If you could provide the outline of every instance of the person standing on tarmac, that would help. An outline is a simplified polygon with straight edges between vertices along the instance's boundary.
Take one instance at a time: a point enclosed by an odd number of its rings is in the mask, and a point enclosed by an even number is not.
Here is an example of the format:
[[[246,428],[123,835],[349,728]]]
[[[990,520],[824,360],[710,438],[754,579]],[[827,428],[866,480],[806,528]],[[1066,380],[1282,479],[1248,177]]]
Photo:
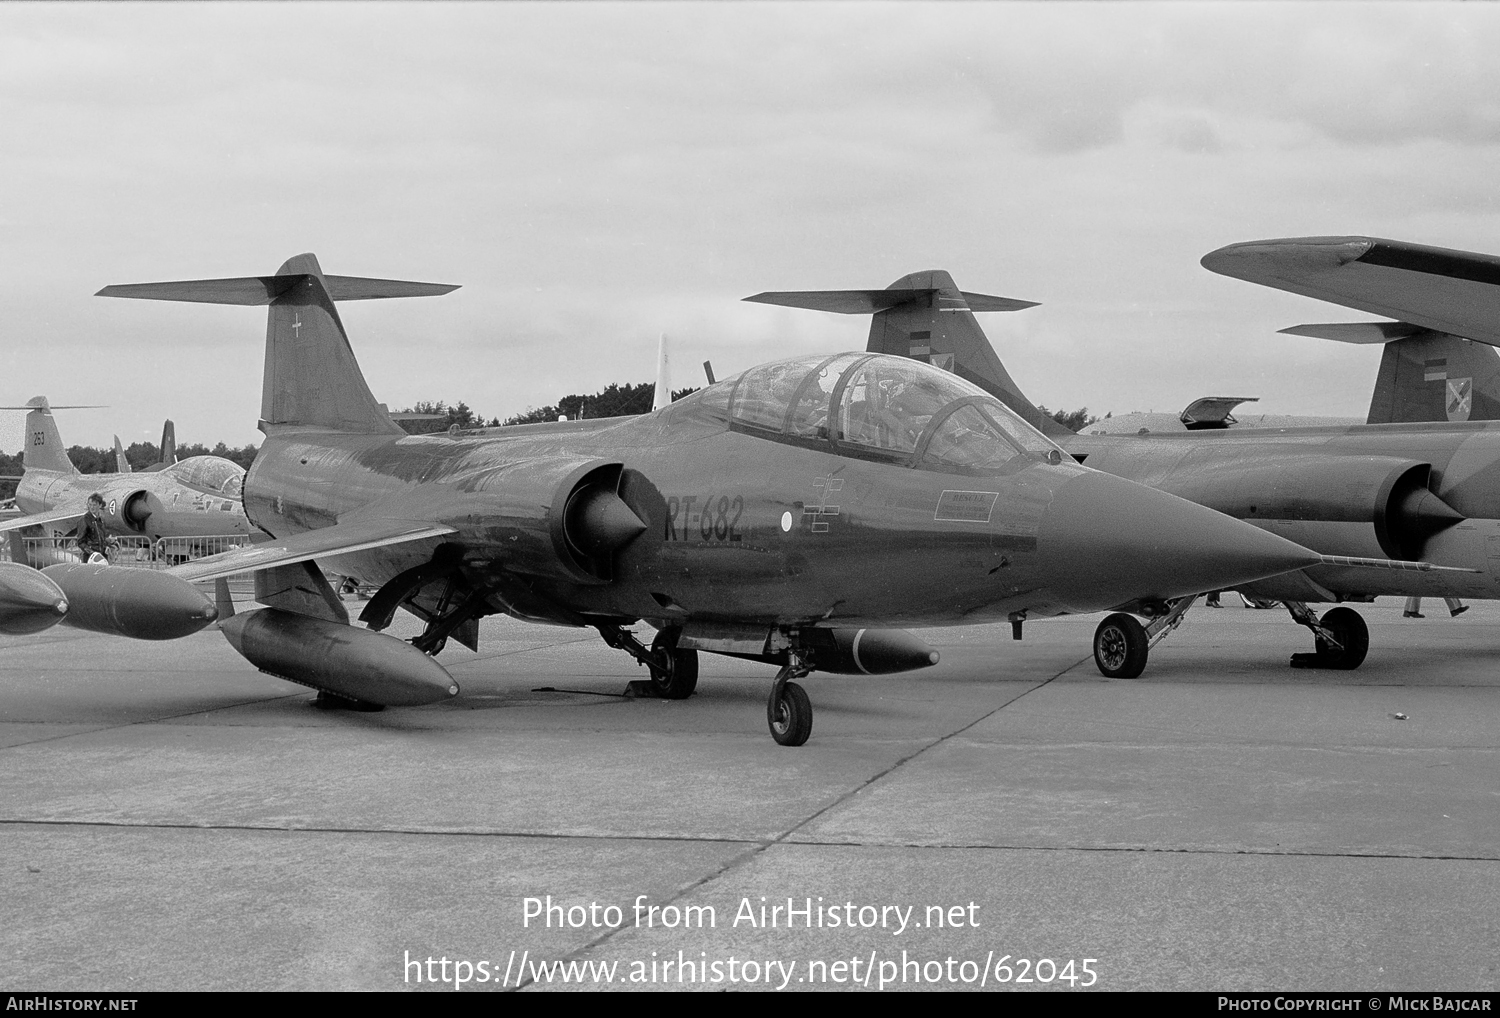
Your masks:
[[[106,534],[102,518],[105,503],[102,495],[96,492],[90,495],[87,501],[87,511],[80,525],[80,531],[77,541],[77,550],[84,562],[107,562],[107,551],[118,543],[116,539]]]

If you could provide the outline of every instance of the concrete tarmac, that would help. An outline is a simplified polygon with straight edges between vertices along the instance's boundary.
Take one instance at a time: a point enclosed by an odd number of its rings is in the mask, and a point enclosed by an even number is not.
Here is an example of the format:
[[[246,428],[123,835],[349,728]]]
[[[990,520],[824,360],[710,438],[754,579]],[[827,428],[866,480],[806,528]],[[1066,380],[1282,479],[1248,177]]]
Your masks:
[[[370,714],[316,711],[309,690],[256,673],[213,629],[179,642],[147,644],[59,629],[0,641],[0,986],[7,990],[603,988],[712,989],[936,988],[1431,991],[1496,989],[1500,975],[1500,604],[1478,604],[1455,620],[1434,600],[1426,620],[1401,620],[1399,601],[1359,607],[1371,626],[1370,658],[1357,672],[1290,670],[1287,658],[1312,642],[1281,610],[1195,609],[1133,682],[1102,679],[1089,656],[1095,617],[1031,622],[1017,644],[1006,625],[924,631],[944,657],[937,668],[898,677],[809,677],[816,722],[808,745],[786,750],[769,739],[764,709],[773,669],[704,654],[698,695],[682,703],[614,697],[644,672],[591,633],[485,619],[479,654],[453,647],[441,655],[464,691],[451,703]]]

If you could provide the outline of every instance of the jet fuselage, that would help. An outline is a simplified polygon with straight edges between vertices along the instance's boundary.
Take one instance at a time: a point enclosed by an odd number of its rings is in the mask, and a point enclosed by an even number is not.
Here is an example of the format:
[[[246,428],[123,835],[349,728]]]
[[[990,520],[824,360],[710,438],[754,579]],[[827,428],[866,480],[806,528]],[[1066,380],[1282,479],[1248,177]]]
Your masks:
[[[1326,554],[1418,559],[1475,572],[1417,572],[1315,567],[1307,571],[1314,588],[1296,574],[1256,584],[1255,591],[1266,596],[1308,601],[1329,600],[1328,591],[1343,597],[1428,595],[1473,598],[1500,598],[1500,422],[1367,425],[1325,428],[1223,430],[1132,436],[1081,435],[1061,441],[1065,449],[1094,467],[1203,504]],[[1403,516],[1400,499],[1420,500],[1424,488],[1452,513],[1433,512],[1433,503]]]

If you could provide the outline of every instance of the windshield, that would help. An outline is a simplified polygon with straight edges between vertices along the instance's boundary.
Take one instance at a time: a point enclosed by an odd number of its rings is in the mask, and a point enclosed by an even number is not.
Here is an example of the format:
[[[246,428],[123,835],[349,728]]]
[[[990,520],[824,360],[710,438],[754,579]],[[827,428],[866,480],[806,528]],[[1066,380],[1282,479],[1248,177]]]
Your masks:
[[[944,472],[989,473],[1004,469],[1015,460],[1045,458],[1059,448],[985,390],[931,364],[897,356],[848,353],[827,357],[801,357],[764,364],[703,389],[683,400],[724,416],[734,429],[801,445],[825,445],[842,454],[887,460]]]

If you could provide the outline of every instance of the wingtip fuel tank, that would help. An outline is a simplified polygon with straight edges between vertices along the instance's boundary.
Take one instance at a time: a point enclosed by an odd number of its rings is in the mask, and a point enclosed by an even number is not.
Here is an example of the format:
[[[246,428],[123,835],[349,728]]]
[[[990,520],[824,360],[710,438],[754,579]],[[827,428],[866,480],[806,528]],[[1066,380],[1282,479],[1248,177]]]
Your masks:
[[[24,635],[39,632],[49,628],[63,619],[69,610],[69,602],[61,589],[53,580],[34,569],[18,563],[0,562],[0,633],[8,635]]]
[[[71,627],[143,640],[168,640],[190,635],[206,627],[217,618],[217,610],[207,597],[185,580],[167,573],[99,564],[54,564],[41,572],[58,586],[70,605],[64,622]]]

